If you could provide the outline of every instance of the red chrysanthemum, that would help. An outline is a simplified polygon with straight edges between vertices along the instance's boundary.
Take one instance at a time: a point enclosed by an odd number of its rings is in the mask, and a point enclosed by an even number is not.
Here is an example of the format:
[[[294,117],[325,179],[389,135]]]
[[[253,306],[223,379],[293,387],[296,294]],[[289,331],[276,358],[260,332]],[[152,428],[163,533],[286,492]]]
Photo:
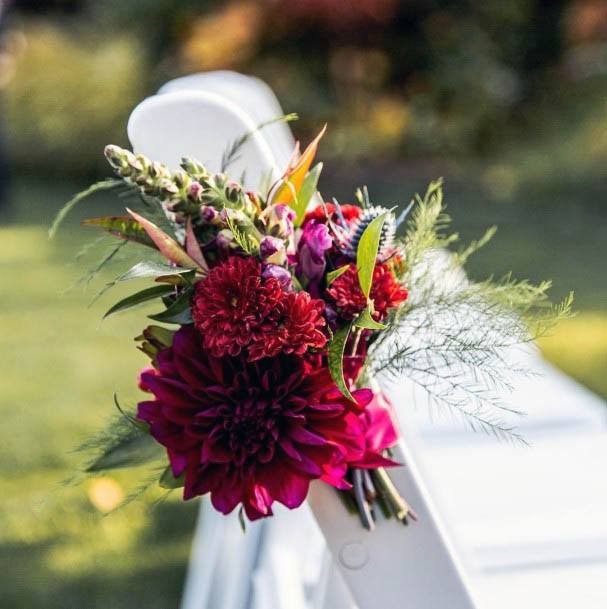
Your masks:
[[[325,346],[327,339],[322,330],[326,323],[323,316],[325,306],[322,300],[312,299],[308,293],[304,292],[294,293],[285,293],[283,298],[270,313],[262,325],[262,331],[253,336],[249,348],[249,360],[253,361],[266,357],[273,357],[280,353],[302,355],[310,348],[320,349]]]
[[[390,430],[382,432],[374,443],[370,440],[371,424],[363,414],[374,393],[367,389],[353,391],[356,402],[348,401],[335,386],[326,367],[313,365],[304,358],[284,355],[251,363],[244,358],[215,358],[201,345],[198,334],[192,326],[184,326],[176,334],[171,347],[160,352],[157,357],[158,369],[141,373],[141,387],[154,394],[155,400],[141,402],[138,406],[138,418],[149,423],[152,436],[166,448],[174,477],[185,476],[184,499],[209,493],[216,509],[228,514],[241,502],[250,520],[270,515],[274,499],[290,508],[298,507],[306,497],[311,479],[320,479],[339,488],[350,487],[344,478],[349,463],[355,463],[357,467],[374,467],[382,461],[381,451],[392,437]]]
[[[374,271],[370,297],[373,301],[374,309],[373,318],[377,321],[384,320],[390,309],[397,307],[407,299],[408,293],[404,287],[398,283],[388,264],[377,264]],[[349,269],[332,282],[327,289],[327,293],[334,302],[340,315],[345,319],[351,319],[364,310],[367,304],[365,297],[361,289],[355,264],[350,264]]]
[[[311,210],[306,212],[303,224],[303,226],[310,221],[314,220],[320,223],[326,223],[330,217],[331,221],[337,221],[339,218],[336,212],[336,206],[331,203],[327,203],[324,205],[318,205]],[[358,206],[350,204],[342,204],[340,206],[343,217],[347,223],[349,223],[359,218],[362,213],[362,209]],[[329,217],[326,216],[328,212]]]
[[[192,309],[194,322],[202,337],[203,345],[216,357],[227,355],[236,356],[246,349],[251,360],[277,355],[281,352],[302,354],[309,348],[321,348],[327,340],[322,331],[326,323],[322,314],[324,307],[322,301],[311,299],[307,293],[293,293],[285,292],[280,282],[274,277],[263,278],[261,274],[261,264],[253,258],[232,257],[211,270],[205,279],[197,284]]]

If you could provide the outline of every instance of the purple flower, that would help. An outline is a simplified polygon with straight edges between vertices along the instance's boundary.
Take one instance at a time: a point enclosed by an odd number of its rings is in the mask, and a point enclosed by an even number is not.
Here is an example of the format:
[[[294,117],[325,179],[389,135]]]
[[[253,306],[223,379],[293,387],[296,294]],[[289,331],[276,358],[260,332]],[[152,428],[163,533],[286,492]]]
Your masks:
[[[271,263],[280,264],[286,261],[286,254],[284,240],[270,236],[264,236],[260,243],[260,255],[263,261]]]
[[[219,212],[214,208],[210,206],[202,206],[200,210],[200,216],[203,222],[210,224],[215,222],[219,216]]]
[[[325,259],[325,254],[332,246],[333,242],[326,225],[311,221],[306,224],[298,246],[298,259],[300,266],[301,273],[306,277],[312,281],[319,281],[322,277],[325,271],[326,264]]]
[[[290,291],[292,288],[292,280],[290,272],[283,267],[275,264],[267,264],[263,266],[262,276],[264,279],[273,278],[277,279],[285,291]]]

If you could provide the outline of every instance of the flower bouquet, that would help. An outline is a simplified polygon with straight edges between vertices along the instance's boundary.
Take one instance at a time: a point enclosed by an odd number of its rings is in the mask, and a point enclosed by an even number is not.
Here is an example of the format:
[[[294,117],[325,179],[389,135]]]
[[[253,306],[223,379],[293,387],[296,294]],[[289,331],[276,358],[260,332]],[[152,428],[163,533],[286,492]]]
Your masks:
[[[131,201],[124,216],[105,216],[82,221],[119,239],[115,249],[95,268],[96,272],[126,244],[137,250],[138,262],[105,287],[145,277],[152,284],[112,305],[105,317],[157,300],[159,310],[135,340],[150,363],[139,375],[139,387],[147,396],[130,412],[115,401],[120,414],[82,449],[93,451],[83,469],[88,474],[149,462],[161,487],[182,490],[184,500],[208,494],[214,507],[226,515],[238,507],[242,522],[271,516],[274,502],[296,509],[306,498],[312,480],[336,487],[347,505],[357,510],[366,528],[373,528],[375,508],[406,523],[416,515],[389,479],[389,468],[400,466],[391,450],[400,437],[390,403],[375,381],[406,378],[424,387],[435,402],[455,409],[475,427],[510,437],[518,437],[498,415],[503,408],[494,390],[519,370],[503,355],[509,347],[531,340],[570,310],[571,298],[554,307],[547,300],[548,281],[537,286],[507,278],[474,283],[461,272],[467,258],[487,242],[494,230],[459,251],[446,253],[456,236],[448,234],[440,180],[431,184],[424,197],[416,196],[402,211],[373,204],[365,187],[357,191],[354,204],[327,203],[316,189],[323,164],[312,165],[324,129],[301,154],[297,147],[283,176],[251,193],[226,174],[249,134],[245,134],[225,152],[221,173],[211,173],[196,159],[184,158],[178,171],[114,145],[104,152],[117,177],[96,184],[70,201],[57,217],[52,234],[74,204],[98,190],[113,189]]]

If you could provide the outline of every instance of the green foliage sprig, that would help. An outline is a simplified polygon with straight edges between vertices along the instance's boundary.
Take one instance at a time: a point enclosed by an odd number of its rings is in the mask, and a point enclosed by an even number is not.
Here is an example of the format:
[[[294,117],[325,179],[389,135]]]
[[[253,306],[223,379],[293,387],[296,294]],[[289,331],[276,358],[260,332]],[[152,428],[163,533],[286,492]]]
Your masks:
[[[448,233],[450,219],[444,212],[442,185],[441,180],[431,183],[423,198],[418,196],[408,227],[399,244],[407,260],[401,276],[412,297],[390,318],[388,329],[378,335],[367,355],[365,375],[397,380],[406,378],[426,390],[432,404],[449,408],[463,417],[473,427],[504,438],[521,440],[510,423],[511,415],[520,414],[503,402],[503,389],[512,389],[515,376],[532,373],[526,365],[516,362],[522,354],[514,349],[529,343],[546,332],[562,319],[571,315],[572,293],[556,306],[549,301],[548,292],[551,285],[548,281],[535,285],[527,281],[519,281],[508,275],[502,278],[475,282],[466,277],[463,267],[467,259],[490,240],[496,230],[492,227],[482,237],[454,254],[445,248],[457,241],[458,235]]]

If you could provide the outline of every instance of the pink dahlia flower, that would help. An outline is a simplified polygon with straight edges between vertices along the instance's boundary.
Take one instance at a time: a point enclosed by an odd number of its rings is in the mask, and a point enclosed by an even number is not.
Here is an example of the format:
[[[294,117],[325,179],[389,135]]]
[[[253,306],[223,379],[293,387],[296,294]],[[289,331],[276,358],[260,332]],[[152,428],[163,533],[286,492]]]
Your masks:
[[[385,443],[382,435],[376,445],[369,440],[370,427],[361,415],[374,395],[369,389],[362,389],[352,392],[356,402],[347,401],[335,386],[326,367],[312,365],[304,358],[283,355],[251,363],[244,358],[215,358],[202,346],[199,335],[192,326],[184,326],[176,333],[172,346],[157,355],[158,370],[142,372],[141,383],[144,389],[154,394],[155,400],[141,402],[138,406],[138,418],[149,423],[151,435],[166,448],[174,477],[185,475],[184,499],[209,493],[214,507],[224,513],[230,513],[240,502],[251,520],[271,515],[273,502],[277,501],[290,508],[298,507],[306,497],[311,479],[319,479],[339,488],[350,487],[344,478],[349,462],[359,467],[372,467],[380,456],[373,449]]]

